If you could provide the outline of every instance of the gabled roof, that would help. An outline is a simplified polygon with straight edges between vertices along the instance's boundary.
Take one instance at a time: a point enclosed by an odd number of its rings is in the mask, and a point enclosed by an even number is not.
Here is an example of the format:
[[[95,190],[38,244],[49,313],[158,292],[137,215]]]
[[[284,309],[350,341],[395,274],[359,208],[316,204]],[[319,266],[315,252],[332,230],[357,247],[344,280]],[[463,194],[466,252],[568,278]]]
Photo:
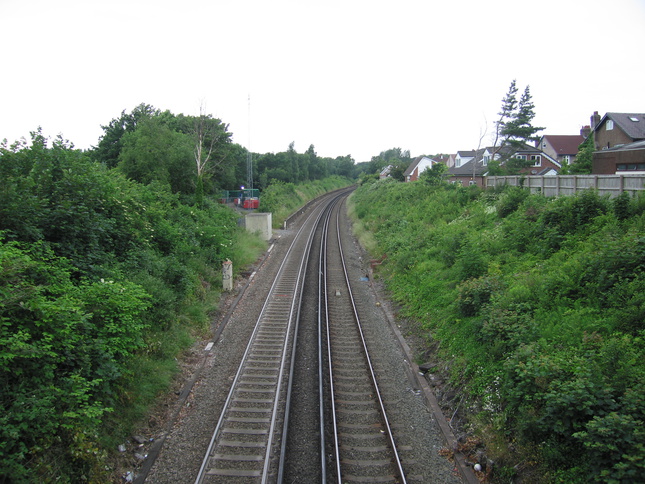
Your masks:
[[[452,167],[447,171],[453,176],[473,176],[484,176],[488,170],[488,165],[484,165],[483,158],[486,151],[490,154],[495,152],[496,147],[488,147],[470,152],[473,158],[459,167]],[[561,167],[561,164],[538,148],[525,144],[518,148],[507,145],[498,149],[496,155],[533,154],[538,154],[552,162],[556,167]],[[543,172],[550,170],[544,169]]]
[[[420,162],[424,157],[423,156],[419,156],[413,160],[405,171],[404,170],[403,176],[406,177],[412,174]]]
[[[548,167],[536,173],[536,175],[543,176],[553,176],[558,174],[556,170],[551,167]]]
[[[419,164],[425,159],[427,159],[430,163],[430,165],[437,162],[437,161],[428,157],[424,156],[420,156],[416,158],[415,158],[408,167],[403,174],[404,178],[412,174]]]
[[[488,171],[488,167],[483,164],[483,155],[486,149],[486,148],[475,151],[458,151],[458,154],[462,154],[469,153],[465,156],[471,157],[471,159],[458,167],[454,166],[448,169],[448,174],[455,176],[472,176],[474,171],[474,176],[483,176]]]
[[[601,126],[609,119],[613,120],[616,125],[625,132],[625,134],[635,141],[645,139],[645,114],[641,113],[606,113],[605,115],[598,124],[595,129],[596,131]]]
[[[576,155],[578,152],[579,145],[583,143],[585,138],[581,135],[544,135],[541,141],[547,141],[559,156],[568,155]]]
[[[465,151],[459,151],[457,152],[457,156],[464,157],[474,157],[475,155],[475,151],[473,150],[467,150]]]

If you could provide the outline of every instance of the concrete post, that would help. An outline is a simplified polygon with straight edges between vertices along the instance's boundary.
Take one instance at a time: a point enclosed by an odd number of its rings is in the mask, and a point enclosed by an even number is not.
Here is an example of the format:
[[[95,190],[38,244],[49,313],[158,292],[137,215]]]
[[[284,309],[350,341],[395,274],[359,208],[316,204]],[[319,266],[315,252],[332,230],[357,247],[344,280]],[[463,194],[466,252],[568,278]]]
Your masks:
[[[222,271],[223,291],[232,291],[233,287],[233,270],[231,261],[227,259],[227,260],[223,262],[222,267]]]

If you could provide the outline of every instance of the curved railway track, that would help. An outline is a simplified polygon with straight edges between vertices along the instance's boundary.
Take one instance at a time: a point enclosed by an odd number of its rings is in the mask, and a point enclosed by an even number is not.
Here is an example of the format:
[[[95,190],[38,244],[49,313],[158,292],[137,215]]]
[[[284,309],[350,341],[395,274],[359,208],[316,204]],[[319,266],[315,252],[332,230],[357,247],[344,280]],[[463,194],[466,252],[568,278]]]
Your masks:
[[[324,211],[318,207],[308,217],[296,235],[279,269],[256,324],[233,382],[197,477],[194,483],[241,482],[266,483],[276,481],[279,470],[281,446],[280,441],[289,398],[288,385],[288,376],[290,353],[297,325],[305,271],[309,253],[318,222]]]
[[[330,212],[326,222],[325,236],[322,241],[324,247],[321,252],[320,271],[323,275],[321,295],[324,322],[326,350],[329,400],[332,404],[330,425],[333,438],[332,450],[335,457],[334,481],[338,483],[365,482],[390,482],[405,483],[406,479],[394,439],[367,346],[345,263],[339,226],[340,203]]]
[[[315,466],[319,469],[314,480],[322,483],[381,482],[405,483],[406,479],[380,392],[345,265],[338,214],[349,191],[328,198],[326,203],[312,209],[296,235],[281,264],[256,323],[211,438],[195,483],[254,483],[283,482],[290,457],[288,450],[291,392],[298,364],[296,354],[300,321],[312,320],[311,314],[301,318],[304,293],[317,292],[318,354],[315,358],[318,376],[318,408],[306,418],[311,421],[317,420],[318,430],[305,435],[306,440],[317,439],[318,455]],[[317,254],[318,264],[310,264],[311,253]]]

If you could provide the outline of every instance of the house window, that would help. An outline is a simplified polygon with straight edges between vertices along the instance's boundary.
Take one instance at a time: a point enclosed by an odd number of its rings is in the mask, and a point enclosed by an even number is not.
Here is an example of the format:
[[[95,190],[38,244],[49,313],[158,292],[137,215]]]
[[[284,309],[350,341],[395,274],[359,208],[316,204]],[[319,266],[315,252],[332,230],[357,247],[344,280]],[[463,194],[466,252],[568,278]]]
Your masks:
[[[606,124],[606,131],[613,130],[614,126],[614,124],[613,120],[608,120]]]
[[[616,170],[619,171],[645,171],[645,163],[640,163],[638,164],[617,164],[616,166]]]
[[[539,167],[540,165],[541,167],[541,155],[531,155],[531,161],[533,161],[533,166]]]
[[[486,166],[487,166],[488,163],[490,159],[490,156],[489,155],[485,155],[483,158],[483,165]]]
[[[523,160],[527,160],[527,155],[515,155],[515,158],[518,159]]]
[[[570,155],[563,155],[562,159],[563,161],[564,162],[569,164],[570,162]]]

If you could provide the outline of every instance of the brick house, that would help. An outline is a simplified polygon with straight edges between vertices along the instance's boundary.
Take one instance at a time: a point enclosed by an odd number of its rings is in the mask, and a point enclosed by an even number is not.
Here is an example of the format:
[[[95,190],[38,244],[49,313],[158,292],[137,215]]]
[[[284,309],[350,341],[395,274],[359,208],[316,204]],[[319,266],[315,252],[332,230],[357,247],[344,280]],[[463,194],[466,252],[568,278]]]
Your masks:
[[[484,177],[488,171],[487,162],[490,158],[485,158],[485,153],[490,155],[487,148],[483,149],[466,151],[458,151],[454,158],[454,165],[448,168],[449,182],[466,186],[476,184],[481,187],[485,186]]]
[[[540,149],[546,154],[557,161],[561,166],[564,162],[570,165],[575,162],[578,151],[578,147],[584,142],[585,138],[583,135],[544,135],[536,145],[536,147]]]
[[[639,113],[606,113],[601,119],[596,110],[591,118],[591,128],[594,136],[595,150],[602,150],[616,147],[616,146],[629,144],[638,141],[645,140],[645,114]]]
[[[513,155],[514,158],[520,158],[526,160],[531,160],[535,162],[529,167],[521,171],[527,175],[557,175],[561,168],[561,163],[556,159],[552,157],[539,148],[524,145],[524,147],[515,151]]]
[[[633,174],[645,172],[645,113],[606,113],[602,118],[595,111],[591,118],[591,126],[596,150],[593,155],[592,174]]]
[[[485,176],[487,176],[489,170],[488,165],[491,160],[498,160],[502,157],[500,153],[509,153],[509,158],[518,158],[534,161],[533,165],[523,170],[526,175],[557,175],[561,168],[561,164],[554,158],[545,153],[538,148],[527,145],[519,149],[508,147],[500,149],[489,147],[474,151],[464,152],[458,152],[457,160],[466,161],[448,169],[449,179],[451,183],[458,183],[465,186],[476,184],[481,187],[485,186]]]

